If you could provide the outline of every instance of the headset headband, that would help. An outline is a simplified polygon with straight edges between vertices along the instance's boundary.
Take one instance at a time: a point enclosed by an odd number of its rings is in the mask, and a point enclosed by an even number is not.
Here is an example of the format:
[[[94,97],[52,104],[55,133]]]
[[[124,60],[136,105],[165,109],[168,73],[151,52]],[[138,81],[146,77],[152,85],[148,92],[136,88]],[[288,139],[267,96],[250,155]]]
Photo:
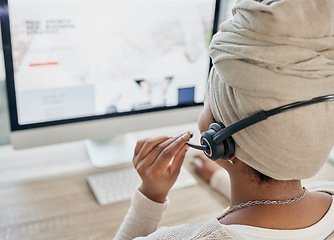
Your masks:
[[[236,122],[228,126],[214,136],[213,141],[216,142],[222,141],[239,131],[252,125],[259,122],[264,120],[272,116],[292,109],[310,105],[322,102],[329,101],[333,101],[334,99],[334,94],[330,94],[332,95],[329,95],[313,98],[310,100],[296,102],[278,107],[267,111],[262,111]]]

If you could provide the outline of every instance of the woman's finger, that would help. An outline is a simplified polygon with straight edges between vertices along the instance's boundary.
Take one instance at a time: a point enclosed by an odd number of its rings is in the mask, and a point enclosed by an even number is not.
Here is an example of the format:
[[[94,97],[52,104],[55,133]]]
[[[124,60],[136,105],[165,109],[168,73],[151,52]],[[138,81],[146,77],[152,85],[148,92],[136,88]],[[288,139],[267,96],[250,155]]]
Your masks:
[[[132,160],[133,161],[133,165],[136,167],[138,163],[138,158],[136,157],[142,148],[145,143],[148,139],[149,138],[144,138],[146,139],[141,139],[137,141],[134,152],[134,156]]]
[[[188,132],[179,137],[168,146],[163,150],[161,152],[157,158],[153,167],[158,171],[162,171],[166,169],[176,154],[186,143],[186,142],[189,138],[190,133]]]
[[[189,148],[189,146],[185,144],[176,154],[170,166],[170,170],[173,174],[177,173],[178,174],[180,170],[184,160],[186,154]]]
[[[161,153],[167,147],[177,139],[179,137],[175,137],[168,139],[165,141],[160,143],[153,148],[150,153],[147,154],[145,161],[145,165],[149,166],[153,164],[157,158]]]
[[[160,142],[152,148],[149,149],[151,149],[150,152],[149,151],[145,157],[144,155],[146,152],[139,156],[140,159],[143,159],[142,163],[141,163],[143,168],[145,165],[146,167],[152,165],[163,150],[167,147],[174,141],[183,135],[184,134],[179,134],[181,135],[171,138],[170,138],[162,142]]]
[[[134,155],[137,155],[146,141],[149,139],[147,138],[143,139],[141,139],[137,141],[134,152]]]
[[[138,148],[136,147],[135,155],[133,161],[133,162],[135,166],[147,156],[152,150],[154,148],[159,144],[162,142],[163,142],[170,138],[171,137],[163,136],[162,137],[150,138],[143,142],[141,142],[138,144]]]

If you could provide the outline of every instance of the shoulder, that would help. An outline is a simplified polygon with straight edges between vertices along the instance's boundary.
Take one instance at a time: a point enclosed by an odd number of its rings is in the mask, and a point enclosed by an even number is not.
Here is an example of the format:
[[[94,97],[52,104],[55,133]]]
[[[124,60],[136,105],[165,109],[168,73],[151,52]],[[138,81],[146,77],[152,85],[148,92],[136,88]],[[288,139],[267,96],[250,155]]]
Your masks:
[[[162,227],[156,230],[155,232],[144,238],[136,238],[139,239],[159,239],[163,240],[172,239],[176,240],[179,239],[215,239],[230,240],[232,239],[225,229],[224,225],[220,224],[217,219],[213,219],[208,221],[195,224],[184,224],[176,226],[170,227]]]

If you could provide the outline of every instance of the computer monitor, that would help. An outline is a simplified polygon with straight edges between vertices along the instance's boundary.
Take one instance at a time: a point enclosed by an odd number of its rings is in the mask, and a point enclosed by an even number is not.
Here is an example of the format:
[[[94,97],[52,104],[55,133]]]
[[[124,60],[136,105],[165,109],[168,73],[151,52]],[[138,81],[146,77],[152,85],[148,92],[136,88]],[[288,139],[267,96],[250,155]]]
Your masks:
[[[192,122],[196,121],[198,115],[201,110],[210,66],[208,47],[210,40],[218,25],[219,0],[97,0],[93,1],[69,0],[0,0],[1,27],[6,74],[11,130],[11,144],[17,149],[84,139],[111,139],[117,153],[121,147],[127,146],[132,147],[134,143],[126,133],[142,130]],[[118,158],[101,162],[96,161],[94,165],[102,167],[122,161],[116,153],[109,154]],[[86,147],[93,150],[99,144],[91,141]],[[123,141],[129,141],[124,146]],[[106,149],[113,149],[109,145]]]

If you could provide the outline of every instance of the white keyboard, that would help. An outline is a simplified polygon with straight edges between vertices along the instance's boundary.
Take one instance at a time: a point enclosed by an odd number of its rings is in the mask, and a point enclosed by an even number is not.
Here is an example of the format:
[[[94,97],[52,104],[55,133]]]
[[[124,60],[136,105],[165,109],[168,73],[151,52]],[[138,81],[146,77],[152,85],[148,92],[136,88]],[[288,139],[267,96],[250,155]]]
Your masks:
[[[104,173],[92,175],[88,176],[86,179],[98,203],[102,206],[110,204],[124,201],[129,200],[140,184],[141,180],[139,176],[134,167],[125,168]],[[197,183],[195,179],[183,166],[177,180],[171,190],[176,189],[192,186]]]

